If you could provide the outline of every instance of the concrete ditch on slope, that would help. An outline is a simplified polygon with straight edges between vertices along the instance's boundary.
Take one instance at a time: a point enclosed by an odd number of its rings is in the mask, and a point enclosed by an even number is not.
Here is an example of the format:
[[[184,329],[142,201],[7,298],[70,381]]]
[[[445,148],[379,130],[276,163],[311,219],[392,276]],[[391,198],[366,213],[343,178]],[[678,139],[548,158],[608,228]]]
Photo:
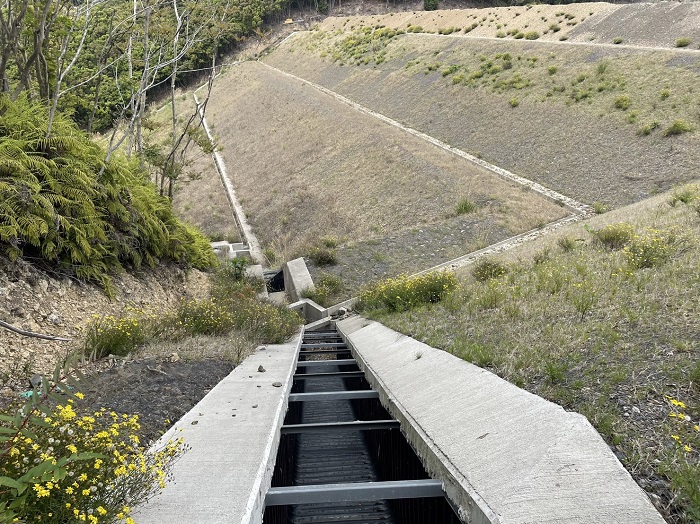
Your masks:
[[[460,518],[469,523],[566,524],[664,524],[663,519],[586,418],[523,390],[489,372],[447,353],[359,316],[337,322],[338,329],[373,388],[379,391],[382,403],[392,416],[400,421],[402,429],[431,475],[443,481],[446,494],[460,507]]]

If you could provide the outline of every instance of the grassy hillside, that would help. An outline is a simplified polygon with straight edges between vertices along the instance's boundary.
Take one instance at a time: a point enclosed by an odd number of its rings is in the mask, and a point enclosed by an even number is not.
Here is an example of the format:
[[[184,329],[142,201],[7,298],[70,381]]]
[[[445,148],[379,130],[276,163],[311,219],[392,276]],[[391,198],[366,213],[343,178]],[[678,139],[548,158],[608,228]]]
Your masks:
[[[417,271],[513,235],[543,225],[570,214],[565,208],[494,174],[466,160],[356,110],[309,86],[305,86],[259,64],[243,63],[217,81],[209,108],[209,119],[249,219],[268,254],[285,258],[318,253],[317,249],[331,251],[339,263],[335,269],[351,288],[370,278],[406,271]]]
[[[700,54],[667,50],[652,51],[538,41],[486,40],[431,34],[402,34],[386,29],[352,27],[350,22],[345,32],[320,30],[297,35],[264,59],[272,65],[322,85],[379,112],[512,171],[585,202],[617,206],[637,201],[693,178],[700,165],[697,154],[700,120],[697,112]]]
[[[644,489],[653,494],[652,499],[669,521],[680,524],[700,521],[700,327],[698,286],[700,270],[700,188],[692,186],[575,226],[561,234],[510,252],[507,257],[479,263],[461,274],[459,288],[442,303],[399,313],[377,310],[369,314],[389,326],[492,371],[519,386],[588,417]]]

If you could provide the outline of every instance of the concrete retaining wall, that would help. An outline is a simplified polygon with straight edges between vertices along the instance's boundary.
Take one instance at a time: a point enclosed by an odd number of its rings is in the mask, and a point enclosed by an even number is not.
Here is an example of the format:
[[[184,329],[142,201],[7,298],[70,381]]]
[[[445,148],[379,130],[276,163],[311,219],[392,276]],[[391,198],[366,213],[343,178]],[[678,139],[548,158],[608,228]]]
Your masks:
[[[401,422],[402,429],[432,475],[444,481],[446,493],[460,507],[460,517],[468,523],[547,524],[664,524],[663,519],[585,417],[571,412],[513,385],[486,371],[443,351],[433,348],[375,322],[357,316],[338,322],[337,326],[390,413]]]

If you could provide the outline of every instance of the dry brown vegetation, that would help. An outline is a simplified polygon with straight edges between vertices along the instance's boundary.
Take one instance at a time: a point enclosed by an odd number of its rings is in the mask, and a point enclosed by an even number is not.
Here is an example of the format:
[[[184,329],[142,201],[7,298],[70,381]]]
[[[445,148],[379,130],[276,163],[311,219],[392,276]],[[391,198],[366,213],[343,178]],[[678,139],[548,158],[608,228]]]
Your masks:
[[[183,173],[176,182],[173,200],[173,206],[178,216],[185,221],[196,226],[205,234],[214,240],[240,241],[240,236],[231,207],[224,192],[222,183],[212,156],[193,143],[188,147],[185,159],[187,163]],[[150,113],[150,121],[153,128],[148,139],[155,144],[167,144],[170,139],[169,133],[172,126],[170,102]],[[177,101],[178,122],[181,126],[192,113],[195,106],[191,92],[179,94]]]
[[[468,216],[471,222],[486,224],[499,230],[499,239],[542,225],[566,215],[566,210],[469,162],[353,109],[310,87],[290,80],[260,64],[246,63],[237,67],[215,85],[209,119],[246,212],[261,242],[286,258],[304,253],[323,239],[331,243],[346,244],[394,235],[455,220],[457,203],[466,197],[475,203],[477,209]],[[471,240],[469,232],[463,231],[458,247]]]

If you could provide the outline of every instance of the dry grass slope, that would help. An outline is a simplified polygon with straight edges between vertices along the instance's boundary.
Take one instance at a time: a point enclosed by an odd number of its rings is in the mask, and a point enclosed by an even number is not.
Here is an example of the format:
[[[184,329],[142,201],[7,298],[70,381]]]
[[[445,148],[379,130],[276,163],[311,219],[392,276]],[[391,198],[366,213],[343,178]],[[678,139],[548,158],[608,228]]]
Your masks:
[[[697,110],[698,101],[700,54],[669,51],[652,51],[595,46],[566,46],[556,43],[467,39],[448,36],[406,34],[380,40],[366,33],[340,34],[318,31],[297,35],[265,59],[274,66],[320,84],[366,106],[467,151],[483,155],[484,159],[587,203],[601,202],[615,206],[628,204],[692,179],[700,166],[697,153],[700,121]],[[674,133],[676,122],[686,125],[691,132]]]
[[[696,185],[689,206],[667,195],[572,226],[560,234],[517,249],[497,261],[508,270],[503,276],[478,283],[472,275],[473,268],[463,271],[459,290],[442,303],[403,313],[379,313],[377,320],[490,370],[521,387],[587,416],[671,524],[697,522],[700,510],[700,364],[697,357],[700,350],[700,299],[697,291],[700,255],[700,193]],[[636,232],[621,249],[607,249],[590,233],[621,222],[628,224]]]
[[[371,117],[364,115],[309,86],[297,83],[259,64],[245,63],[232,70],[215,85],[209,119],[249,218],[263,245],[285,258],[308,253],[310,248],[323,244],[349,245],[365,242],[381,246],[385,237],[418,232],[424,228],[452,228],[451,257],[467,252],[474,243],[483,241],[473,235],[477,229],[491,242],[550,222],[566,215],[565,209],[502,179],[475,165]],[[457,204],[466,198],[476,205],[473,213],[457,216]],[[407,238],[401,243],[410,248],[411,240]],[[379,249],[377,258],[384,256]]]

